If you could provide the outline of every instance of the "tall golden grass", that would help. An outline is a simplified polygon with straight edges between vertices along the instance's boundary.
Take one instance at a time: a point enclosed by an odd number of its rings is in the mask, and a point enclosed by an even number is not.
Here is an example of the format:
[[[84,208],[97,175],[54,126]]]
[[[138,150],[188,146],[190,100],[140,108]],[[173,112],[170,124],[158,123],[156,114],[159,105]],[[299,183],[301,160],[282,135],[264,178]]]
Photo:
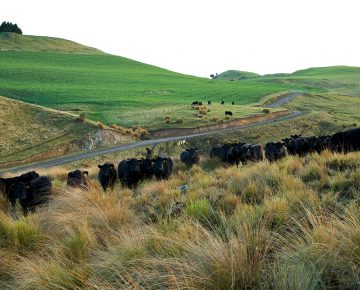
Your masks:
[[[134,191],[116,186],[113,192],[102,192],[96,180],[92,180],[89,191],[76,189],[70,190],[65,187],[66,170],[62,168],[47,171],[53,178],[56,185],[51,203],[24,217],[19,206],[13,211],[4,198],[0,199],[0,289],[359,289],[360,280],[360,152],[345,155],[326,152],[321,155],[311,155],[303,158],[289,157],[276,163],[263,162],[240,167],[221,165],[219,161],[203,158],[199,165],[188,169],[176,163],[174,175],[167,181],[145,181]],[[176,201],[184,203],[186,207],[180,209],[177,215],[170,214],[169,210]],[[184,183],[189,187],[185,194],[177,188]],[[90,175],[94,178],[97,170],[93,168]]]

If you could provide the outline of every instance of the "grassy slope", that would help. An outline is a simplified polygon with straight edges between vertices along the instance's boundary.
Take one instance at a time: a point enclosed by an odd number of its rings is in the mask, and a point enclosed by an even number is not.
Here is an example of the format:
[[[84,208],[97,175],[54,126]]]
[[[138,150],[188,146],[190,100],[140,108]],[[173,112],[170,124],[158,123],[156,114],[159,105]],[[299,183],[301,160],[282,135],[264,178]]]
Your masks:
[[[0,72],[0,94],[28,102],[66,111],[83,110],[87,112],[90,118],[107,123],[116,123],[126,126],[143,125],[138,117],[146,114],[147,109],[156,108],[160,110],[166,110],[172,106],[188,104],[195,100],[219,102],[223,100],[228,103],[234,100],[238,105],[254,103],[263,96],[283,90],[301,88],[293,84],[270,83],[266,81],[248,80],[235,84],[194,77],[180,74],[120,57],[104,54],[99,55],[85,54],[81,55],[50,51],[35,52],[24,46],[24,51],[0,52],[0,61],[2,68]],[[42,38],[33,38],[32,43],[42,43]],[[128,112],[136,112],[133,116],[129,116]],[[155,119],[156,115],[149,116]]]
[[[62,113],[52,110],[0,97],[0,122],[2,129],[0,140],[0,151],[1,153],[0,164],[8,161],[21,160],[47,151],[56,150],[70,150],[69,146],[76,141],[81,140],[85,136],[96,132],[97,126],[86,123],[83,124],[75,121],[76,117],[72,115]],[[77,145],[73,144],[74,150]]]
[[[305,87],[309,92],[332,93],[347,94],[353,96],[360,96],[360,67],[336,66],[330,67],[312,68],[298,71],[291,74],[271,75],[263,76],[273,82],[292,84],[296,84]]]
[[[90,54],[102,54],[102,52],[97,49],[89,47],[67,40],[58,38],[26,35],[20,35],[13,33],[0,33],[0,51],[47,51],[67,53]]]
[[[236,81],[237,80],[241,80],[251,78],[255,78],[261,76],[257,74],[256,73],[243,71],[235,70],[229,70],[219,74],[216,78],[218,80],[232,80]]]
[[[0,283],[2,289],[46,289],[50,288],[91,289],[115,288],[180,289],[317,289],[320,284],[323,288],[356,289],[360,282],[359,253],[360,201],[360,153],[344,155],[326,153],[320,155],[312,155],[304,158],[290,157],[273,164],[265,162],[250,164],[243,168],[225,167],[216,162],[204,158],[200,165],[188,170],[176,160],[174,174],[168,181],[150,181],[142,183],[135,193],[116,186],[114,192],[102,193],[96,180],[92,180],[93,188],[88,192],[65,190],[66,168],[43,172],[53,176],[55,195],[48,207],[40,209],[37,213],[15,219],[9,209],[9,205],[3,199],[0,203],[0,240],[1,244]],[[186,207],[178,215],[170,216],[170,209],[174,201],[182,201]],[[181,194],[177,187],[186,183],[189,187],[187,194]],[[90,169],[90,176],[95,179],[97,168]]]

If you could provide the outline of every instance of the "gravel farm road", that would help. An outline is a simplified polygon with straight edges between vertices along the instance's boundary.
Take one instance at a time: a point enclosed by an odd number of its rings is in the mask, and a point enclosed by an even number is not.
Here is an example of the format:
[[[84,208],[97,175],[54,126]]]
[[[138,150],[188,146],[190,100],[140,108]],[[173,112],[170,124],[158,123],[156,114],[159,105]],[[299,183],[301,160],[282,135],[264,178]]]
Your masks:
[[[288,114],[271,119],[255,122],[245,125],[238,126],[224,129],[216,130],[188,135],[169,137],[139,141],[119,145],[109,148],[105,148],[97,150],[81,153],[74,155],[65,156],[49,160],[42,161],[27,165],[15,166],[17,167],[0,169],[0,173],[14,173],[36,169],[44,169],[61,165],[67,163],[79,160],[116,152],[120,152],[139,147],[156,145],[162,143],[173,142],[220,133],[228,132],[234,130],[245,129],[268,124],[272,124],[289,120],[305,114],[304,112],[295,111]],[[289,102],[301,93],[293,93],[282,98],[266,106],[266,107],[271,108],[278,107]]]

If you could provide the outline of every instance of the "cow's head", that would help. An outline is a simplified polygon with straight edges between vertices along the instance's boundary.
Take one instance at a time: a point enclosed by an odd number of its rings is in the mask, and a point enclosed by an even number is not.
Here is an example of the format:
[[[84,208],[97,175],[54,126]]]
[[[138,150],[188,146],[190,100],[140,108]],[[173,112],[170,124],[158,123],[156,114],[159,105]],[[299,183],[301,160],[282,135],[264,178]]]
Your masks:
[[[98,165],[99,170],[100,168],[100,172],[103,176],[107,177],[110,176],[112,170],[113,171],[115,168],[114,164],[110,163],[106,163],[102,165]]]

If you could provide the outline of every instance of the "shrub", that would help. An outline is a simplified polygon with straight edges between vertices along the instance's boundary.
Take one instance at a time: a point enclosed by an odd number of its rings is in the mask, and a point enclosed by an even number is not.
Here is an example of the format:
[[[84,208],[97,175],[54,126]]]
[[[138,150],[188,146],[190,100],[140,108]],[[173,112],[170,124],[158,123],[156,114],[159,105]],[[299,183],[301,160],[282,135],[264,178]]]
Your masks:
[[[178,118],[176,121],[176,123],[181,124],[185,123],[184,122],[182,118]]]
[[[98,127],[99,129],[104,130],[105,128],[104,124],[100,122],[98,122]]]
[[[16,25],[18,24],[14,24],[10,22],[5,22],[4,20],[0,26],[0,32],[10,32],[20,34],[22,34],[22,30]]]
[[[167,124],[171,123],[171,120],[169,119],[165,119],[165,123]]]
[[[262,110],[263,113],[268,114],[271,112],[269,109],[265,108]]]
[[[166,115],[164,119],[166,120],[170,120],[171,118],[171,117],[167,115],[167,117]]]

